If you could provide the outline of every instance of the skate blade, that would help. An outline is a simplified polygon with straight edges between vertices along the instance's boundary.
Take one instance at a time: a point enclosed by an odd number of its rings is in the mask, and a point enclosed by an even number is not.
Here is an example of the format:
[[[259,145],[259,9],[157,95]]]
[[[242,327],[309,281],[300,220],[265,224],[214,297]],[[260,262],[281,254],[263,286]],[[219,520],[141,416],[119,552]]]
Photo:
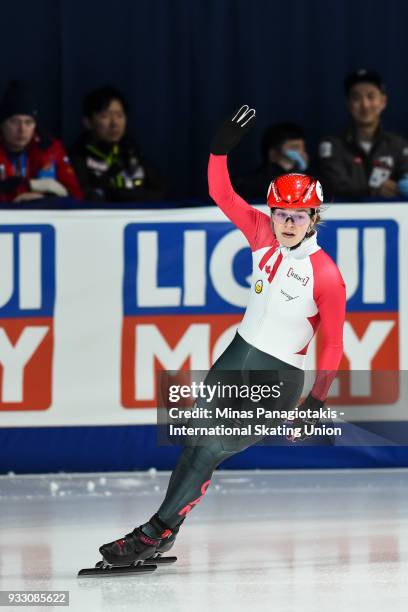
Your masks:
[[[148,565],[152,564],[159,565],[163,565],[175,563],[177,561],[177,557],[175,556],[166,556],[168,557],[156,556],[158,557],[153,557],[149,558],[144,561],[144,565]]]
[[[157,565],[152,563],[147,565],[141,564],[134,566],[129,565],[125,566],[113,566],[102,568],[103,567],[98,567],[81,569],[78,573],[78,577],[84,577],[82,576],[93,577],[100,577],[98,576],[108,577],[122,575],[130,575],[140,573],[146,573],[155,571],[157,569]]]

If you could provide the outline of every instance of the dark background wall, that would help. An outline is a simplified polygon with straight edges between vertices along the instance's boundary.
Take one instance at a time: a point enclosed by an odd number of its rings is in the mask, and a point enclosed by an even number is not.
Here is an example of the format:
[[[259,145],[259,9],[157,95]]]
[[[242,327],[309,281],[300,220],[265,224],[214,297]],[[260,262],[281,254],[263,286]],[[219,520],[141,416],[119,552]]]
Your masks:
[[[390,104],[384,119],[386,127],[408,136],[408,49],[406,31],[408,4],[405,0],[208,0],[21,0],[15,3],[3,2],[1,9],[0,63],[0,93],[10,78],[29,80],[35,88],[43,121],[46,127],[69,144],[77,137],[80,126],[80,100],[89,89],[109,82],[124,90],[131,103],[130,125],[143,151],[168,176],[179,196],[205,193],[205,170],[209,141],[216,126],[238,105],[245,102],[257,108],[258,124],[234,156],[234,172],[247,171],[259,162],[259,139],[264,126],[276,121],[291,120],[305,124],[312,151],[321,135],[339,130],[346,120],[342,87],[344,73],[359,67],[374,68],[382,72],[388,86]]]

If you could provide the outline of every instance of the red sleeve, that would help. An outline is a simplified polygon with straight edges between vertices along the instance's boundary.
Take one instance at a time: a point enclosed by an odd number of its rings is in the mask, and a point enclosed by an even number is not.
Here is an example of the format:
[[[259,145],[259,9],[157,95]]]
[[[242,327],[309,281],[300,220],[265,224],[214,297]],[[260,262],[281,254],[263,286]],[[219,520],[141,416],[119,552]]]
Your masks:
[[[56,172],[56,178],[68,191],[71,196],[82,201],[83,198],[83,194],[78,181],[76,175],[65,150],[61,143],[56,140],[53,144],[53,152],[55,156]]]
[[[233,188],[230,179],[228,171],[226,155],[215,155],[211,154],[209,161],[208,172],[209,194],[218,206],[225,214],[243,233],[247,239],[252,250],[262,247],[266,244],[270,245],[272,234],[269,217],[251,206],[236,193]],[[275,238],[276,247],[278,244]]]
[[[29,182],[25,177],[20,177],[15,175],[15,171],[13,165],[8,157],[5,148],[0,141],[0,202],[11,202],[20,194],[30,191]]]
[[[311,256],[314,276],[314,299],[319,310],[320,326],[320,332],[323,336],[323,347],[318,359],[317,374],[311,393],[316,399],[325,400],[332,382],[337,372],[343,353],[343,330],[345,317],[346,301],[345,283],[335,263],[322,249]]]

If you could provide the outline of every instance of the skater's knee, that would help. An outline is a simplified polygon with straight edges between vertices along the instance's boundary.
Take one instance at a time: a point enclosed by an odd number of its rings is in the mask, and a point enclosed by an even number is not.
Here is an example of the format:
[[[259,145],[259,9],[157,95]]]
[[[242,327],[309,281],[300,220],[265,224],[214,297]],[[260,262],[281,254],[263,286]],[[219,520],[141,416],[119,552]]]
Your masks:
[[[222,458],[223,452],[223,447],[219,440],[215,439],[211,441],[208,441],[204,444],[190,449],[189,464],[191,468],[197,471],[201,471],[206,468],[217,465]]]

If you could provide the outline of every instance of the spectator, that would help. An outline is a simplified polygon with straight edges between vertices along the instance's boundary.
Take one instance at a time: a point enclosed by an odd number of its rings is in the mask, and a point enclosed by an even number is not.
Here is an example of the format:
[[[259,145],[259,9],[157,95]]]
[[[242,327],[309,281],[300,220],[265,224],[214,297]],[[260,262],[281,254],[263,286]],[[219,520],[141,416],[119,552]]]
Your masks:
[[[33,100],[31,92],[27,86],[18,82],[10,82],[5,94],[0,102],[0,202],[18,202],[29,201],[46,197],[65,196],[70,195],[76,198],[81,198],[82,194],[74,172],[61,142],[53,138],[40,134],[38,127],[36,106]]]
[[[319,150],[320,177],[326,191],[334,197],[360,199],[367,196],[389,198],[408,195],[404,175],[408,173],[408,143],[398,135],[384,131],[381,126],[381,115],[387,105],[387,98],[383,81],[378,73],[365,70],[360,70],[347,76],[344,82],[344,87],[347,106],[351,119],[350,125],[342,136],[327,139],[320,143]]]
[[[251,199],[261,198],[265,199],[268,187],[273,179],[280,175],[292,172],[298,172],[302,173],[308,168],[308,156],[306,152],[304,131],[302,127],[293,123],[280,123],[271,126],[264,131],[261,146],[262,164],[255,172],[242,179],[237,186],[242,196]]]
[[[128,106],[121,92],[111,87],[102,87],[89,93],[83,100],[83,124],[85,131],[71,149],[71,157],[86,198],[92,201],[133,202],[159,200],[165,196],[165,186],[163,180],[148,162],[139,154],[134,141],[127,132],[127,122]]]

